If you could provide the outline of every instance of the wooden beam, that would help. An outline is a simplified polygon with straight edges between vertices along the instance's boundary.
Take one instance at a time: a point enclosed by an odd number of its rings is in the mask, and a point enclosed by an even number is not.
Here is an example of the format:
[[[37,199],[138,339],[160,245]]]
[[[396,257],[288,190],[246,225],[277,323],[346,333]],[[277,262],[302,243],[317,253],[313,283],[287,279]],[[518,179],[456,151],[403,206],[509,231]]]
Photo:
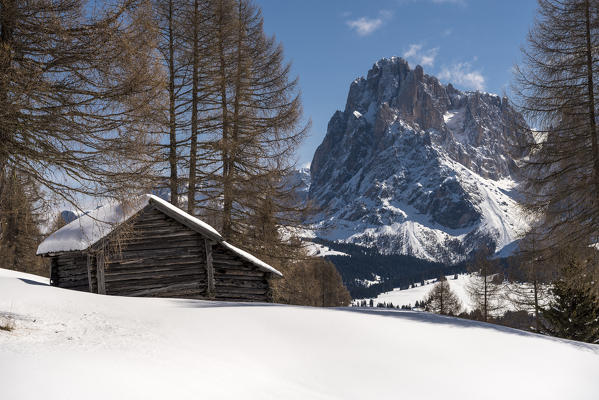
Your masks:
[[[97,280],[97,284],[98,294],[106,294],[105,284],[104,267],[104,254],[105,253],[101,252],[96,255],[96,267],[97,275],[96,273]]]
[[[56,257],[51,257],[50,260],[50,285],[55,286],[57,286],[58,282],[54,279],[54,275],[52,274],[56,274]]]
[[[273,279],[274,274],[270,273],[267,273],[266,276],[267,287],[266,298],[266,302],[270,302],[268,303],[274,302],[274,294],[272,288],[271,280]],[[276,277],[279,278],[279,276]]]
[[[92,293],[93,293],[92,274],[92,267],[93,259],[91,254],[89,252],[87,255],[87,271],[89,287],[89,292]]]
[[[213,244],[211,240],[205,239],[206,261],[206,276],[207,278],[206,295],[209,299],[215,296],[215,287],[214,270],[212,254],[212,246]]]

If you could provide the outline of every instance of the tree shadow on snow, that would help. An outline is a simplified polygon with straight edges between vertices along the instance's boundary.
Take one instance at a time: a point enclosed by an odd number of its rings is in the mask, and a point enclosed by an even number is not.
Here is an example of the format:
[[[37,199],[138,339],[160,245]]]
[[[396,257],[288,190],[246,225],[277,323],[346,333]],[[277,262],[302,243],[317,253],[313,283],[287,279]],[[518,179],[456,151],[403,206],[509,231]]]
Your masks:
[[[510,334],[563,343],[599,354],[599,346],[587,343],[553,337],[499,325],[454,317],[435,314],[425,312],[378,309],[374,308],[347,307],[345,308],[337,308],[337,310],[349,312],[353,312],[374,315],[412,320],[414,321],[439,325],[450,325],[458,327],[488,329]]]
[[[48,283],[45,283],[32,280],[24,278],[17,278],[21,281],[27,284],[33,285],[50,286]]]
[[[172,299],[172,302],[177,306],[187,308],[221,308],[244,307],[263,307],[282,306],[284,305],[272,303],[248,302],[214,301],[212,300],[190,299]]]

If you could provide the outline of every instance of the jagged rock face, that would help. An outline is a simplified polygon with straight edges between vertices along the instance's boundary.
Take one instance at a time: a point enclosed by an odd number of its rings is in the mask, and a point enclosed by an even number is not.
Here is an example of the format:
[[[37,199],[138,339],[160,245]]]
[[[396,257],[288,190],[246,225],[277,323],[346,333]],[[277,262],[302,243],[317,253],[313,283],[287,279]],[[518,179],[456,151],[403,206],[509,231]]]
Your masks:
[[[286,187],[294,193],[297,201],[302,204],[307,202],[310,184],[310,170],[306,168],[301,168],[293,171],[286,177]]]
[[[359,78],[351,84],[345,110],[335,112],[328,125],[326,137],[315,153],[311,166],[311,182],[309,198],[322,210],[315,222],[323,229],[319,234],[328,238],[378,247],[382,253],[404,253],[438,261],[455,262],[482,243],[495,244],[498,250],[512,241],[524,225],[517,212],[512,190],[517,167],[514,160],[523,156],[518,145],[524,141],[526,132],[518,128],[525,125],[521,116],[503,99],[494,95],[477,92],[460,92],[450,85],[444,86],[434,77],[424,74],[420,65],[412,70],[401,58],[379,60],[365,78]]]

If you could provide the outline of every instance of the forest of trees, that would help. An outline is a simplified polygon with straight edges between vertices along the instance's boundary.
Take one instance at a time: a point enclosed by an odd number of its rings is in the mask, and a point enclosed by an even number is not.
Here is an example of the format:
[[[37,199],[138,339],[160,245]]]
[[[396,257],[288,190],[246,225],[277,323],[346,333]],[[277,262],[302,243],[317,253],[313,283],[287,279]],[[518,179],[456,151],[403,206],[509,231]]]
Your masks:
[[[525,239],[529,242],[521,248],[526,270],[534,285],[535,305],[539,330],[554,335],[579,340],[565,325],[586,326],[589,333],[584,335],[584,341],[599,342],[599,320],[596,316],[599,309],[598,261],[597,246],[599,239],[599,150],[597,126],[597,84],[599,77],[598,50],[599,42],[599,3],[591,0],[539,0],[537,17],[529,33],[527,46],[523,51],[524,62],[516,70],[516,93],[520,108],[534,130],[526,149],[529,155],[523,166],[524,202],[533,222],[531,230]],[[545,309],[540,310],[537,284],[543,280],[551,284],[550,297]]]
[[[76,207],[87,198],[124,200],[153,190],[169,194],[171,203],[215,226],[226,240],[231,240],[281,270],[285,276],[275,292],[276,301],[318,305],[344,305],[350,301],[338,273],[331,271],[330,264],[310,259],[292,233],[306,211],[294,196],[294,190],[285,179],[294,166],[294,155],[310,124],[303,116],[297,78],[292,77],[280,43],[264,33],[261,10],[250,0],[109,0],[99,3],[80,0],[34,1],[1,0],[0,11],[0,267],[44,274],[46,267],[34,256],[37,245],[44,235],[63,224],[59,216],[50,215],[50,206],[63,203]],[[308,292],[294,298],[288,291],[300,284],[290,280],[300,280]]]

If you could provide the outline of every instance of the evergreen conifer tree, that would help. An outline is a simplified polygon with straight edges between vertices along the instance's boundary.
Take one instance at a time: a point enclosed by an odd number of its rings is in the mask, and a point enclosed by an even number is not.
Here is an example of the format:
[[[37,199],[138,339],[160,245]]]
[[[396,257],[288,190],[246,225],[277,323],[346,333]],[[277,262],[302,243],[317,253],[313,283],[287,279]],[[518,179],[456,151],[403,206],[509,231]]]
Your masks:
[[[562,277],[555,282],[551,291],[552,297],[549,307],[541,312],[544,332],[553,336],[591,343],[599,343],[599,300],[594,292],[594,284],[584,262],[571,255],[562,273]]]

